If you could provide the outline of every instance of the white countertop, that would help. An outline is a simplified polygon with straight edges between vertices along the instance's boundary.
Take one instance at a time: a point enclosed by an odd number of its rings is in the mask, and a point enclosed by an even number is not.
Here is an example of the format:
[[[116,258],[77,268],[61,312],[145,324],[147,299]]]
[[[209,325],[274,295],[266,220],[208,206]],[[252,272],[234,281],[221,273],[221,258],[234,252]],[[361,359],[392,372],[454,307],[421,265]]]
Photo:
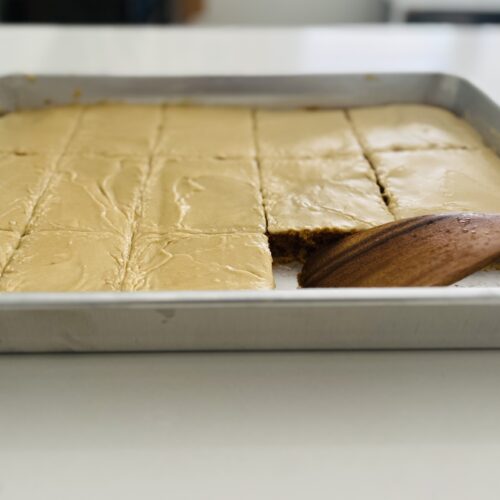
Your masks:
[[[134,499],[140,498],[197,499],[373,499],[499,499],[500,429],[500,352],[398,352],[390,353],[192,354],[61,356],[0,356],[0,499]],[[77,28],[0,28],[0,73],[219,74],[426,71],[450,72],[466,77],[500,101],[500,28],[458,29],[447,27],[355,27],[292,29],[207,29]]]

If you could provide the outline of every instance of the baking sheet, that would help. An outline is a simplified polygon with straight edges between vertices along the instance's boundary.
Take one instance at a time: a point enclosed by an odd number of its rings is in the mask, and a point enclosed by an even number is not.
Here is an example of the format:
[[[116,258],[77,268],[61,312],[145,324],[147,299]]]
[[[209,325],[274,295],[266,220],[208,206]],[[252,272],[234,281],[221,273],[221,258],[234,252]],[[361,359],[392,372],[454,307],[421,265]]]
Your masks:
[[[500,348],[500,271],[482,271],[451,287],[443,288],[298,290],[296,280],[299,265],[284,265],[275,267],[277,290],[238,292],[180,292],[45,294],[0,294],[0,352],[67,351],[321,349],[443,348]],[[135,102],[185,101],[212,104],[342,107],[400,102],[427,103],[445,107],[466,118],[480,132],[491,147],[500,153],[500,111],[497,105],[467,82],[449,75],[429,74],[386,74],[382,75],[333,75],[261,77],[121,77],[35,76],[19,75],[0,78],[0,109],[6,112],[21,108],[104,100],[125,100]]]

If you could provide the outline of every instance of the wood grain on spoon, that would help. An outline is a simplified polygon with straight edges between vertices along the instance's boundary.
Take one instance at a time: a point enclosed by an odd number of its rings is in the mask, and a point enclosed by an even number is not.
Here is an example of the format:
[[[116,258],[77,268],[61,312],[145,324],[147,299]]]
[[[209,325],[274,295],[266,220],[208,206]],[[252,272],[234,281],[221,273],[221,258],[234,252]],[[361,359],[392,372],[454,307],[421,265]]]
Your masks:
[[[389,223],[366,231],[347,236],[341,240],[319,251],[307,260],[299,277],[299,284],[303,287],[379,287],[402,286],[445,286],[454,283],[496,261],[500,256],[500,214],[451,213],[445,214],[422,216]]]

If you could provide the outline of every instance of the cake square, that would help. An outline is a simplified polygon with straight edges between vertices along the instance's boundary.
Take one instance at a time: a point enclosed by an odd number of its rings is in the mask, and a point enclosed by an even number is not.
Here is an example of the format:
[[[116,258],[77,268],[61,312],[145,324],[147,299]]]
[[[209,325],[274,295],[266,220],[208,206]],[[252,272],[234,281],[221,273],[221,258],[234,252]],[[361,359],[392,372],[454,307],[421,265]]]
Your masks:
[[[0,152],[4,152],[21,155],[28,154],[47,154],[58,155],[63,153],[78,120],[81,110],[80,106],[64,106],[15,112],[9,113],[0,118]]]
[[[148,167],[147,162],[131,158],[84,156],[80,157],[65,157],[38,207],[36,216],[29,230],[69,230],[126,233],[131,227],[139,202],[143,183]]]
[[[48,181],[51,172],[55,167],[56,160],[51,157],[34,155],[30,156],[20,156],[13,154],[0,154],[0,230],[9,230],[20,233],[24,231],[37,201],[41,195]]]
[[[54,232],[41,231],[24,236],[19,247],[15,252],[0,281],[0,290],[20,292],[63,292],[102,291],[119,290],[124,272],[126,243],[123,238],[107,233],[86,233],[66,231]]]
[[[461,119],[446,109],[425,105],[390,105],[355,109],[349,110],[349,115],[360,140],[366,152],[411,150],[420,149],[448,149],[452,148],[475,149],[483,146],[481,137],[465,120]]]
[[[200,233],[248,232],[266,232],[265,220],[259,184],[259,176],[256,163],[251,160],[172,160],[157,158],[153,165],[152,172],[145,190],[140,228],[142,232],[161,233],[177,232]]]
[[[165,110],[161,137],[157,150],[158,154],[174,158],[212,158],[216,159],[239,158],[255,158],[255,142],[253,130],[252,114],[250,108],[224,107],[214,107],[170,106]]]
[[[13,253],[20,239],[20,235],[16,233],[9,231],[4,231],[0,230],[0,275]]]
[[[305,231],[313,232],[322,231],[340,233],[349,233],[385,223],[393,220],[383,200],[373,172],[367,161],[360,155],[330,159],[264,160],[261,165],[264,200],[269,232],[274,233],[300,232]]]
[[[398,219],[428,214],[461,211],[470,211],[490,213],[500,213],[500,160],[491,150],[441,150],[375,153],[372,160],[380,181],[384,188],[392,213]]]
[[[124,288],[132,291],[151,290],[224,290],[269,289],[274,287],[272,268],[272,260],[267,241],[267,237],[263,234],[182,235],[171,234],[169,235],[141,235],[134,243]]]
[[[91,153],[112,156],[119,156],[132,155],[147,156],[152,153],[161,122],[162,108],[158,105],[113,103],[98,104],[86,106],[75,134],[68,147],[68,153]]]
[[[302,158],[333,157],[341,155],[361,153],[361,149],[355,136],[354,132],[343,111],[333,110],[259,110],[256,113],[256,125],[259,156],[265,158]]]

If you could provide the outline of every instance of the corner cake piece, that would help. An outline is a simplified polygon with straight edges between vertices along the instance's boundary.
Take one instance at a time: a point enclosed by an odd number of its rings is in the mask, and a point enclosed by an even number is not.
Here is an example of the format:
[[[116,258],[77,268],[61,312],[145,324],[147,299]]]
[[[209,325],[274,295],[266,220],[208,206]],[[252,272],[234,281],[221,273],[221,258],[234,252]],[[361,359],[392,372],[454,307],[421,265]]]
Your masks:
[[[101,232],[114,232],[125,235],[132,224],[139,202],[143,182],[148,166],[148,162],[130,158],[83,156],[79,157],[65,157],[59,166],[58,172],[53,179],[38,206],[35,218],[29,230],[71,230]]]
[[[300,158],[333,157],[341,155],[361,153],[361,149],[356,139],[354,132],[343,111],[335,110],[256,110],[256,127],[259,156],[263,158]]]
[[[11,257],[18,243],[20,238],[19,234],[9,231],[4,231],[0,230],[0,276],[8,261]]]
[[[500,160],[492,151],[484,149],[472,151],[460,150],[443,150],[377,153],[372,156],[372,161],[389,202],[389,207],[397,219],[435,213],[458,211],[471,211],[491,213],[500,213]]]
[[[278,260],[284,261],[303,257],[306,252],[326,240],[330,240],[341,235],[365,229],[392,221],[392,216],[384,203],[372,169],[366,160],[360,155],[330,159],[298,160],[263,160],[261,165],[264,201],[273,256]]]
[[[13,154],[0,154],[0,230],[9,230],[23,233],[37,201],[41,195],[55,166],[56,161],[54,157],[34,155],[30,156],[20,156]]]
[[[125,240],[118,236],[105,233],[92,233],[43,231],[24,236],[19,247],[15,252],[12,259],[5,269],[0,282],[0,291],[25,292],[108,291],[119,290],[125,267]]]
[[[260,190],[259,176],[256,162],[249,160],[170,160],[158,158],[154,162],[151,175],[145,191],[140,227],[142,232],[159,233],[177,232],[204,233],[265,232],[265,220]]]
[[[264,234],[191,235],[170,234],[172,235],[143,235],[138,237],[134,243],[125,281],[124,289],[133,291],[150,290],[223,290],[269,289],[274,287],[272,268],[272,260],[268,245],[267,238]]]
[[[164,114],[162,132],[156,152],[161,155],[172,158],[210,158],[217,159],[240,158],[255,158],[255,143],[253,131],[252,113],[249,108],[226,107],[182,106],[168,106]]]
[[[14,112],[10,113],[0,118],[0,152],[4,152],[21,155],[30,154],[49,154],[58,155],[63,153],[78,120],[81,110],[81,106],[62,106]]]
[[[134,155],[147,156],[152,153],[154,145],[161,123],[162,109],[161,105],[113,103],[103,103],[101,104],[89,105],[85,107],[74,136],[68,147],[68,152],[73,154],[90,153],[112,156]]]
[[[349,116],[360,140],[366,152],[411,150],[422,149],[476,149],[484,146],[479,135],[465,120],[461,119],[449,111],[442,108],[425,105],[389,105],[354,109],[348,111]]]

